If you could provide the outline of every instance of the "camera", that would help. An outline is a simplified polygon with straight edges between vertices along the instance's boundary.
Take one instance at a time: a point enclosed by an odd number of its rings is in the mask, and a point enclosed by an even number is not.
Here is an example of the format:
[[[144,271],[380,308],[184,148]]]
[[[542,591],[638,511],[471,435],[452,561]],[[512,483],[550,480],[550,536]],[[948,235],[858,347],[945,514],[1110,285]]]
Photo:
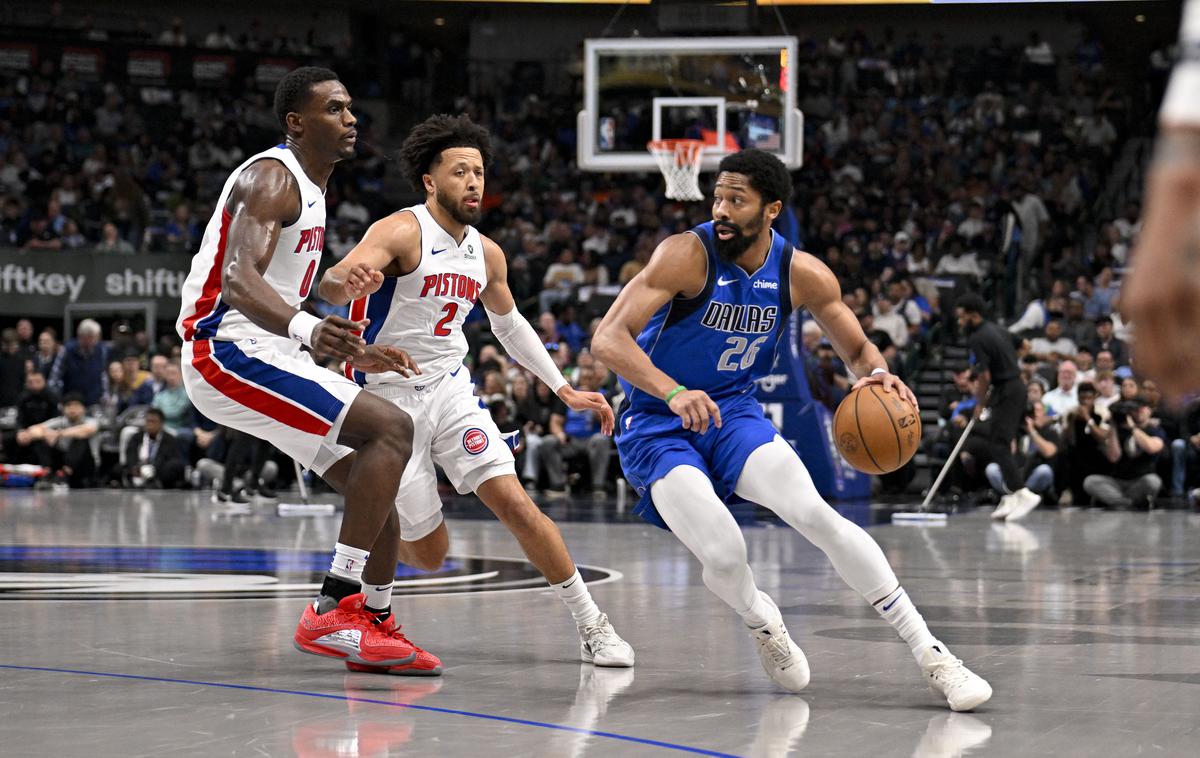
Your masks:
[[[1128,401],[1118,401],[1109,406],[1109,411],[1114,424],[1123,425],[1128,425],[1132,420],[1136,419],[1138,408],[1138,404]]]

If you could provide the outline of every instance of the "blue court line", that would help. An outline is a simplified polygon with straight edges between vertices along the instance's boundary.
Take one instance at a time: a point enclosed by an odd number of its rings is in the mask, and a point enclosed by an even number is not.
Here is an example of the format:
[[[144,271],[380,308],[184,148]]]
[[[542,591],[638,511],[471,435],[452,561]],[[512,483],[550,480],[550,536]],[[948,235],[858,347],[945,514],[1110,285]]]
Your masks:
[[[280,689],[237,684],[148,676],[42,667],[0,664],[0,669],[56,673],[209,687],[275,694],[292,695],[348,702],[375,704],[384,706],[468,717],[574,733],[589,736],[600,737],[699,755],[721,758],[739,758],[736,755],[666,742],[551,723],[452,709],[401,703],[326,693]]]

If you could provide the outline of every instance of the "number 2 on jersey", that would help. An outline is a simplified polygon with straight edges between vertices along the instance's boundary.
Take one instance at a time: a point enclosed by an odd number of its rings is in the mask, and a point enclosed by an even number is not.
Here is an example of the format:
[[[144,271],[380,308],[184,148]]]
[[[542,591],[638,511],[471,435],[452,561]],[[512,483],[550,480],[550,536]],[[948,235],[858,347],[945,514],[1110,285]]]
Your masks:
[[[447,303],[442,310],[446,314],[435,326],[433,332],[434,336],[446,337],[452,334],[449,324],[456,318],[459,307],[457,303]]]

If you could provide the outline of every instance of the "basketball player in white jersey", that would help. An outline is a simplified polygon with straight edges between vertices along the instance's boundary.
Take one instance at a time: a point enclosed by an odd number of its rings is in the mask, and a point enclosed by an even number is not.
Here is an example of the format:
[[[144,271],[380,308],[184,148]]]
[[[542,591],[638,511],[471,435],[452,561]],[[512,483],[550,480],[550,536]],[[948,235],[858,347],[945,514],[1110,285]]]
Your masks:
[[[361,590],[365,564],[377,540],[389,556],[399,528],[392,503],[411,450],[412,421],[404,411],[363,391],[354,383],[317,365],[300,346],[345,360],[362,371],[409,370],[412,362],[399,350],[366,345],[355,332],[367,325],[332,316],[322,320],[297,309],[308,296],[322,251],[325,223],[324,189],[336,163],[354,155],[356,133],[349,94],[331,70],[307,67],[287,73],[277,88],[274,105],[287,141],[250,158],[233,172],[225,184],[183,288],[183,304],[177,327],[184,341],[182,366],[186,391],[196,407],[213,421],[265,439],[323,477],[345,494],[346,508],[332,565],[316,602],[306,607],[293,641],[304,652],[375,665],[411,663],[418,652],[393,626],[380,624],[363,610],[367,600]],[[387,582],[393,573],[366,576],[371,583]]]
[[[395,372],[369,374],[348,370],[348,374],[374,394],[404,410],[413,418],[415,429],[412,461],[404,474],[396,500],[401,526],[400,560],[409,565],[431,570],[440,566],[448,550],[448,532],[441,513],[434,464],[440,464],[461,494],[474,491],[508,528],[571,612],[581,635],[581,659],[603,666],[632,667],[635,654],[595,605],[554,523],[530,500],[516,475],[513,457],[486,408],[474,394],[470,373],[462,364],[468,347],[461,325],[477,300],[484,302],[495,334],[509,354],[543,381],[573,410],[596,412],[606,435],[612,432],[613,413],[602,394],[575,391],[562,376],[531,326],[517,309],[507,283],[507,266],[503,250],[471,226],[480,220],[485,168],[491,156],[490,135],[465,116],[434,115],[414,128],[400,149],[409,181],[426,192],[426,203],[407,208],[375,223],[348,256],[325,274],[319,289],[321,297],[337,305],[353,301],[350,318],[371,321],[364,334],[367,343],[404,347],[420,367],[421,374],[407,377]],[[368,606],[386,612],[388,598],[382,595]],[[391,673],[406,674],[406,666],[397,666]],[[390,585],[377,589],[390,596]],[[378,570],[380,576],[395,566]],[[362,272],[379,272],[368,278]]]

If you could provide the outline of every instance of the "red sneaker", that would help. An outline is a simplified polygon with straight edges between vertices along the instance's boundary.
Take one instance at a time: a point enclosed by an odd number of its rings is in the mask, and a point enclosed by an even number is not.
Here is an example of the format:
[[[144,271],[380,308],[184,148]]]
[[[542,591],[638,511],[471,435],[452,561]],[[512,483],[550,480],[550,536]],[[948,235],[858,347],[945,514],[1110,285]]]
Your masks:
[[[375,628],[390,635],[391,639],[411,648],[416,653],[413,660],[399,664],[371,665],[346,659],[346,667],[353,672],[388,674],[400,676],[425,676],[430,677],[439,676],[444,672],[439,658],[409,641],[401,631],[401,626],[396,623],[394,615]]]
[[[365,595],[358,593],[342,599],[336,608],[319,615],[311,604],[307,605],[294,634],[294,645],[298,650],[315,655],[337,658],[352,662],[377,666],[405,665],[417,661],[419,650],[401,635],[397,638],[383,625],[376,625],[371,615],[365,611]]]

